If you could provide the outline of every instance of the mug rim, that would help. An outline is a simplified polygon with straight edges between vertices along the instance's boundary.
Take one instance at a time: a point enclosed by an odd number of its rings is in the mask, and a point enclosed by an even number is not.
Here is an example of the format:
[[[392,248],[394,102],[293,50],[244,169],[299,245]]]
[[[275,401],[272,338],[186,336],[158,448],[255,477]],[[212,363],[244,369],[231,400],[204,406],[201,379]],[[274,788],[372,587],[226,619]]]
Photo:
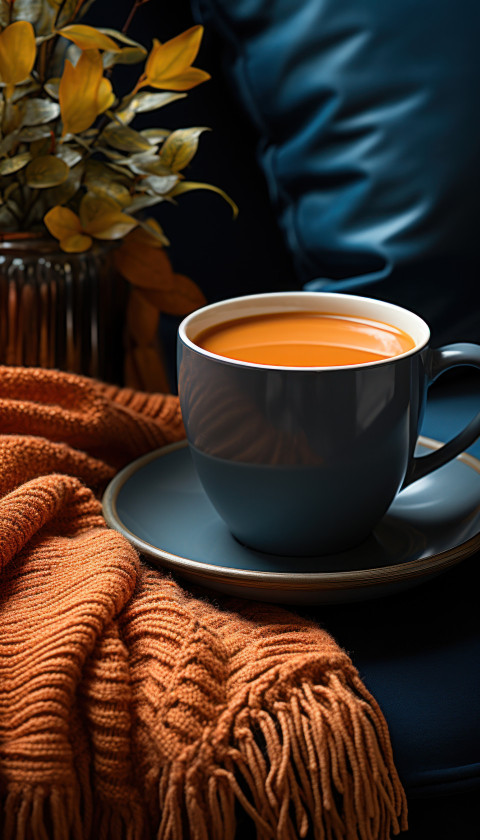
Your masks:
[[[391,364],[414,355],[422,350],[428,345],[430,338],[430,328],[423,318],[404,307],[379,299],[362,296],[333,292],[292,290],[288,291],[259,293],[233,297],[211,303],[193,311],[182,320],[178,328],[178,339],[191,350],[207,358],[237,367],[252,369],[279,371],[300,371],[304,372],[333,371],[372,368],[380,365]],[[195,320],[200,319],[206,314],[232,308],[240,302],[247,304],[263,301],[300,301],[308,297],[309,299],[337,301],[343,304],[348,301],[354,303],[361,308],[373,305],[379,310],[384,309],[394,313],[399,319],[402,315],[413,321],[419,332],[423,334],[420,340],[416,340],[409,330],[404,330],[415,342],[414,347],[402,353],[379,360],[343,365],[306,366],[282,365],[274,365],[240,360],[214,353],[201,347],[187,335],[187,331]],[[249,317],[241,314],[232,313],[232,320],[239,317]],[[272,314],[265,310],[256,314]],[[382,323],[391,323],[387,319]],[[305,312],[305,308],[297,310]],[[341,312],[337,314],[353,314]],[[371,320],[377,320],[372,316]],[[274,307],[273,312],[278,309]],[[216,323],[221,323],[221,319]]]

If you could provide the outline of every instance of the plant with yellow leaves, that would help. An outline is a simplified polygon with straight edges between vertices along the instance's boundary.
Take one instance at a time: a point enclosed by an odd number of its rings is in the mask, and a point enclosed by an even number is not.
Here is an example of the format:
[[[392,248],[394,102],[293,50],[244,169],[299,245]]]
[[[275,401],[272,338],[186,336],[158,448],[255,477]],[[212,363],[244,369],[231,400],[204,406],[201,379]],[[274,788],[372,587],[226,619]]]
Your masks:
[[[122,31],[100,28],[76,22],[90,3],[86,0],[0,0],[0,230],[3,235],[19,231],[50,233],[66,252],[86,251],[94,240],[121,240],[137,225],[146,225],[151,235],[165,245],[166,240],[161,230],[142,221],[134,214],[193,189],[204,188],[218,192],[237,209],[219,188],[186,181],[182,172],[195,154],[204,126],[170,131],[157,126],[139,131],[131,125],[137,114],[157,110],[186,95],[186,91],[210,78],[205,71],[192,66],[201,44],[202,28],[197,25],[164,43],[154,39],[150,52],[126,34],[131,17]],[[115,64],[142,64],[134,89],[121,98],[116,96],[110,79]],[[132,11],[142,4],[137,0]]]
[[[0,240],[34,235],[58,240],[60,249],[71,254],[86,251],[99,242],[117,243],[114,254],[117,267],[135,287],[137,312],[147,305],[175,314],[184,314],[202,303],[204,297],[191,281],[173,273],[162,248],[169,242],[157,221],[141,217],[145,210],[163,202],[175,202],[177,196],[194,189],[210,189],[222,196],[237,213],[234,203],[219,187],[185,180],[184,171],[196,153],[204,126],[166,130],[153,118],[151,127],[137,131],[133,124],[137,115],[156,111],[185,96],[187,91],[209,79],[209,74],[193,66],[201,43],[203,27],[195,26],[162,44],[155,38],[148,49],[126,34],[134,14],[147,0],[135,0],[122,31],[79,23],[95,0],[0,0]],[[116,95],[113,83],[116,64],[134,65],[131,90],[122,96]]]

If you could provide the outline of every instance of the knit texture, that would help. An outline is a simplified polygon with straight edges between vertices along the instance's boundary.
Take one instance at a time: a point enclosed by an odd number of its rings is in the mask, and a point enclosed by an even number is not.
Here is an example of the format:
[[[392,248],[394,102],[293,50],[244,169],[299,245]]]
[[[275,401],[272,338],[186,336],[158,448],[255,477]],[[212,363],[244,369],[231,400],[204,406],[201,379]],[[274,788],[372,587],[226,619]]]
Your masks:
[[[224,598],[212,600],[184,590],[171,576],[149,568],[120,534],[106,527],[101,512],[101,493],[116,471],[135,457],[184,436],[178,401],[173,395],[142,394],[56,371],[0,367],[0,837],[8,840],[234,840],[239,813],[258,840],[296,840],[307,835],[322,840],[384,840],[406,828],[406,801],[393,761],[387,726],[377,703],[363,685],[351,661],[324,629],[286,610],[268,605]]]

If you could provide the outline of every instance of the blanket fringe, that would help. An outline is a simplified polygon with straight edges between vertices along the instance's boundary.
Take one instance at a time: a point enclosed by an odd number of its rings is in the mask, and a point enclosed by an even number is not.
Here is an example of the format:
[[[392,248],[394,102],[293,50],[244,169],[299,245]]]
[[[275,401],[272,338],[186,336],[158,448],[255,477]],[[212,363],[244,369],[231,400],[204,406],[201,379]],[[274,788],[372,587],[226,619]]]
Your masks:
[[[146,830],[143,815],[138,807],[130,808],[128,804],[113,806],[106,802],[97,802],[92,816],[87,813],[88,805],[76,792],[66,788],[53,787],[47,790],[43,787],[14,787],[9,790],[3,801],[3,813],[0,812],[0,837],[4,840],[145,840]]]
[[[49,789],[35,786],[15,787],[10,788],[4,800],[1,836],[3,840],[67,840],[84,840],[86,835],[84,820],[80,812],[80,798],[75,790],[53,787]]]
[[[407,828],[406,798],[394,766],[387,727],[380,709],[358,678],[336,672],[329,674],[327,684],[312,685],[306,681],[284,694],[277,689],[275,699],[240,698],[222,714],[214,730],[207,728],[201,741],[189,746],[178,759],[165,768],[160,779],[159,792],[162,817],[157,836],[161,840],[234,840],[236,824],[235,806],[239,804],[255,826],[257,840],[297,840],[308,835],[317,840],[387,840]]]

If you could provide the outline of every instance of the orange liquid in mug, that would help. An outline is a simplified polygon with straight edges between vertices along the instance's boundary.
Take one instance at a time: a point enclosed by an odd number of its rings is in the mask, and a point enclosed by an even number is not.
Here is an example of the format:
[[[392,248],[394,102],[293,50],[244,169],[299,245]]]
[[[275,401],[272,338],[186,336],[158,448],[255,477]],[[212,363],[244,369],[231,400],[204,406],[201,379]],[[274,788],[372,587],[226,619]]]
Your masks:
[[[254,315],[228,321],[202,331],[195,339],[196,344],[207,351],[236,360],[276,366],[313,367],[353,365],[378,361],[394,357],[414,348],[415,342],[408,334],[398,328],[382,322],[350,316],[307,312],[286,312],[286,313]]]

